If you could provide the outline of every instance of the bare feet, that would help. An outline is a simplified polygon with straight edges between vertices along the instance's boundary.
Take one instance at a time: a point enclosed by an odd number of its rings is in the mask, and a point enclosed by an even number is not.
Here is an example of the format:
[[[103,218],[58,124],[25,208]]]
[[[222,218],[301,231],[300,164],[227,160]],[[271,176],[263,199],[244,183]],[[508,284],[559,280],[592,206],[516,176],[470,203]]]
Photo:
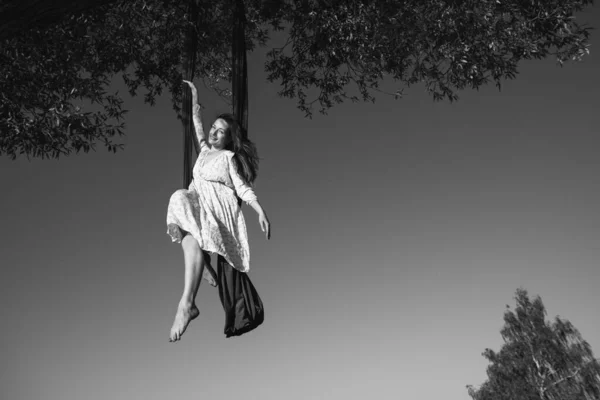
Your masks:
[[[216,273],[209,265],[205,265],[205,267],[203,273],[203,279],[205,279],[211,286],[216,287],[217,285],[217,278]]]
[[[173,325],[171,329],[169,341],[174,342],[180,340],[188,325],[192,320],[198,317],[199,311],[195,304],[185,306],[180,304],[177,311]]]

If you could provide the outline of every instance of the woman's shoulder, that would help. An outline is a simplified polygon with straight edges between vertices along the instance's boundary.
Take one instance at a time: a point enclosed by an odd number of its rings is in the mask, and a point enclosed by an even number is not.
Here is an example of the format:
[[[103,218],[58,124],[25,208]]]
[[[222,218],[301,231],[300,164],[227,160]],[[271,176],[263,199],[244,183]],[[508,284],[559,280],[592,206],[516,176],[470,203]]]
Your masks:
[[[225,149],[224,151],[223,149],[223,154],[230,159],[236,154],[233,151]]]

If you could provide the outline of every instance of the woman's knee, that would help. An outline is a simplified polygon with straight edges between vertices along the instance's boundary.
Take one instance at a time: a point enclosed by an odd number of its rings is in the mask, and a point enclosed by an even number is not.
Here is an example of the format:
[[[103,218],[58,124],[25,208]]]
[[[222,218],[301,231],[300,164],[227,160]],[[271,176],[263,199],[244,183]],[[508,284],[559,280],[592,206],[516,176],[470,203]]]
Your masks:
[[[183,199],[187,199],[189,190],[183,189],[178,189],[172,194],[170,198],[170,202],[176,201],[180,201]]]
[[[188,232],[182,240],[181,244],[185,255],[189,257],[193,257],[195,259],[202,259],[202,250],[199,245],[197,240],[190,234]]]

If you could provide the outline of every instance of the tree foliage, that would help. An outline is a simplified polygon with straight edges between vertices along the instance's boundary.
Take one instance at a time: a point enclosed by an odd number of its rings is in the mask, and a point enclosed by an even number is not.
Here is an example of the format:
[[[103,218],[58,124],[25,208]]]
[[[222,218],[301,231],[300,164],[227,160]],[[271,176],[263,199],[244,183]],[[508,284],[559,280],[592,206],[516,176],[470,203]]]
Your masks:
[[[446,0],[245,0],[247,50],[268,44],[270,33],[282,31],[288,39],[284,45],[270,49],[265,67],[270,81],[281,83],[280,96],[296,98],[300,109],[309,117],[317,103],[322,114],[336,104],[345,101],[373,101],[383,79],[390,78],[398,82],[398,90],[388,94],[399,97],[406,86],[423,83],[435,100],[456,100],[458,91],[492,82],[499,86],[504,79],[515,78],[520,60],[554,56],[560,62],[580,58],[588,52],[589,29],[575,21],[574,15],[593,0],[540,1],[504,0],[450,1]],[[0,58],[0,154],[16,155],[55,156],[81,150],[87,151],[101,140],[112,152],[121,146],[112,140],[123,133],[124,112],[121,97],[116,93],[108,93],[109,82],[117,75],[121,75],[132,95],[143,93],[145,101],[152,105],[165,89],[171,93],[174,108],[178,115],[182,88],[181,60],[188,21],[186,1],[166,0],[124,0],[73,14],[57,23],[24,31],[1,41]],[[231,37],[233,4],[231,0],[196,0],[198,10],[196,71],[209,87],[226,97],[231,76]],[[97,104],[97,111],[83,111],[87,101]]]
[[[504,315],[505,324],[501,331],[504,344],[498,353],[486,348],[483,355],[490,363],[487,369],[488,380],[478,389],[467,386],[470,395],[473,400],[585,400],[600,399],[600,362],[594,358],[591,347],[582,337],[576,328],[568,321],[556,317],[553,323],[545,320],[546,310],[539,295],[531,302],[525,290],[519,289],[516,293],[517,306],[514,311],[507,310]]]
[[[118,1],[119,0],[55,0],[51,1],[41,0],[2,0],[0,3],[0,40],[3,40],[21,32],[31,26],[44,27],[57,22],[67,16]]]
[[[3,73],[0,77],[0,149],[14,158],[18,152],[42,157],[46,155],[58,156],[62,152],[72,148],[87,151],[95,141],[103,140],[110,150],[116,150],[110,139],[117,134],[122,134],[124,112],[121,98],[106,91],[114,68],[107,65],[99,68],[93,57],[89,57],[92,50],[81,38],[87,35],[84,24],[102,23],[97,16],[90,15],[70,18],[44,31],[38,30],[12,40],[0,48],[0,61]],[[82,99],[99,105],[99,111],[85,111],[75,102]]]
[[[267,66],[271,79],[281,79],[283,88],[281,95],[299,98],[300,108],[308,112],[311,104],[306,101],[305,90],[313,86],[320,90],[316,99],[324,110],[348,98],[358,100],[357,96],[348,96],[347,85],[354,82],[364,100],[374,100],[373,92],[384,77],[388,76],[408,86],[422,81],[436,100],[444,99],[457,100],[456,91],[469,87],[475,89],[492,80],[499,86],[502,80],[516,77],[518,62],[524,59],[540,59],[553,54],[560,63],[570,59],[580,59],[587,51],[588,30],[574,22],[573,12],[581,10],[589,1],[514,1],[498,0],[452,1],[445,0],[411,1],[382,0],[378,1],[332,1],[327,5],[316,6],[325,2],[306,2],[304,7],[288,6],[281,11],[283,20],[291,25],[289,41],[283,48],[272,50]]]

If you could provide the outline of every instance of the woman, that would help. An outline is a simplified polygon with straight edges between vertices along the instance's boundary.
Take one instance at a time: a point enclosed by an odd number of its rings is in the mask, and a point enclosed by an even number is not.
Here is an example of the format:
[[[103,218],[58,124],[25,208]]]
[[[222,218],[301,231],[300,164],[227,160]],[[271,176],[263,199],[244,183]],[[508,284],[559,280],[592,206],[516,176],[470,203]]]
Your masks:
[[[245,221],[238,200],[238,196],[256,211],[262,231],[270,240],[270,223],[251,186],[257,176],[258,158],[255,145],[243,137],[242,128],[230,114],[223,114],[217,117],[211,128],[207,137],[203,130],[195,85],[188,81],[184,81],[191,87],[193,96],[193,119],[197,137],[201,150],[193,169],[193,180],[188,189],[177,190],[171,197],[167,213],[168,233],[174,242],[180,242],[183,249],[185,266],[184,289],[170,333],[170,341],[179,341],[190,321],[200,315],[195,300],[205,266],[203,251],[219,254],[235,269],[244,273],[249,270],[249,249]],[[211,277],[207,276],[209,281],[214,280],[214,271],[210,270]]]

